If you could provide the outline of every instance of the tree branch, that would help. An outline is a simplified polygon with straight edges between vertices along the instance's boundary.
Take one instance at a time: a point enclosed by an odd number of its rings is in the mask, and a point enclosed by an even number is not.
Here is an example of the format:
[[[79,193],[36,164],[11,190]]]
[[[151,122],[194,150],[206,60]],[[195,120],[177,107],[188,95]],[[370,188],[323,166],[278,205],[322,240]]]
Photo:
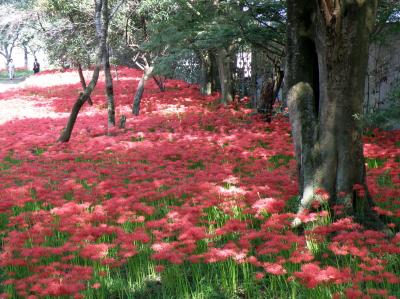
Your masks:
[[[117,12],[122,5],[125,1],[126,0],[120,0],[114,7],[111,12],[108,19],[110,20],[108,21],[111,21],[113,17]]]
[[[326,24],[327,25],[331,24],[331,23],[333,16],[333,9],[332,0],[319,0],[321,8]]]

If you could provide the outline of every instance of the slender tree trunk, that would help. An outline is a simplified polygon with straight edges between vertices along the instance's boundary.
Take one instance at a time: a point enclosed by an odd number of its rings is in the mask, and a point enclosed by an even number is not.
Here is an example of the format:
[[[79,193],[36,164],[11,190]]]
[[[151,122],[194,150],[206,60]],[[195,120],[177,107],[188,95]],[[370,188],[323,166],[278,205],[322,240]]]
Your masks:
[[[201,69],[200,86],[200,90],[203,95],[211,95],[212,91],[212,63],[211,58],[208,52],[204,53],[205,54],[199,53],[198,56],[199,57],[201,64]]]
[[[265,121],[269,123],[272,121],[272,117],[273,107],[275,103],[277,97],[282,84],[284,74],[282,70],[277,70],[273,80],[269,79],[265,81],[261,91],[260,100],[260,106],[258,109],[259,113],[265,114]]]
[[[113,84],[110,65],[109,61],[109,57],[108,50],[107,50],[103,53],[105,53],[103,61],[103,67],[105,75],[105,84],[108,108],[108,129],[115,127],[115,104],[114,99]]]
[[[109,58],[109,50],[107,45],[109,18],[108,0],[103,0],[103,8],[102,13],[103,17],[102,28],[102,36],[103,60],[103,66],[105,77],[105,86],[107,99],[108,113],[108,132],[115,127],[115,108],[113,88],[113,82],[111,72],[111,68]]]
[[[58,140],[60,142],[68,142],[72,133],[78,115],[80,110],[83,105],[88,99],[93,91],[97,83],[101,66],[103,56],[104,56],[102,44],[103,44],[102,38],[103,40],[102,31],[102,21],[101,14],[103,7],[103,0],[95,0],[95,16],[96,34],[98,42],[98,47],[96,61],[96,65],[92,75],[92,78],[89,84],[82,94],[80,94],[72,109],[70,116],[68,120],[66,128],[62,131],[61,135]]]
[[[231,62],[230,57],[228,51],[224,47],[218,50],[216,57],[217,59],[218,70],[220,82],[221,92],[221,103],[226,104],[233,102],[233,82],[232,77]]]
[[[211,84],[211,88],[212,92],[215,92],[220,90],[220,84],[218,68],[217,63],[217,59],[215,53],[212,51],[207,51],[208,55],[210,58],[210,64],[211,62],[210,70]]]
[[[28,64],[28,50],[26,46],[23,46],[24,54],[24,67],[27,71],[29,67]]]
[[[258,52],[257,48],[253,47],[251,50],[251,89],[250,93],[252,94],[251,99],[251,108],[257,111],[258,109],[258,104],[260,96],[259,92],[260,88],[258,85],[258,80],[261,74],[259,74],[259,67],[257,53]]]
[[[329,205],[332,212],[334,205],[341,210],[335,217],[352,216],[369,226],[382,228],[382,224],[371,208],[373,203],[369,196],[366,184],[363,152],[361,119],[368,54],[369,34],[374,24],[377,4],[377,0],[360,1],[354,0],[333,2],[329,0],[310,1],[306,0],[288,0],[288,46],[287,82],[289,86],[288,103],[298,166],[301,199],[299,207],[299,213],[310,207],[313,200],[324,201],[319,190],[325,190],[329,196]],[[355,185],[362,186],[365,192],[357,193],[354,189]]]
[[[83,72],[82,67],[80,63],[78,63],[78,72],[81,84],[83,91],[87,88],[87,86],[85,78]],[[89,96],[87,100],[88,104],[92,106],[93,104],[91,97]]]
[[[138,84],[137,90],[134,97],[134,102],[132,108],[132,113],[137,116],[138,114],[139,116],[140,106],[141,100],[143,95],[145,84],[145,83],[151,75],[153,71],[153,66],[145,66],[143,75]]]
[[[80,94],[72,109],[71,113],[66,126],[58,140],[60,142],[68,142],[72,133],[73,128],[80,110],[84,103],[89,99],[91,94],[97,83],[99,75],[100,69],[100,65],[96,65],[92,77],[92,79],[87,87],[84,91],[84,92]]]
[[[161,76],[159,76],[153,75],[152,77],[155,82],[159,88],[160,90],[160,92],[165,92],[165,77]]]

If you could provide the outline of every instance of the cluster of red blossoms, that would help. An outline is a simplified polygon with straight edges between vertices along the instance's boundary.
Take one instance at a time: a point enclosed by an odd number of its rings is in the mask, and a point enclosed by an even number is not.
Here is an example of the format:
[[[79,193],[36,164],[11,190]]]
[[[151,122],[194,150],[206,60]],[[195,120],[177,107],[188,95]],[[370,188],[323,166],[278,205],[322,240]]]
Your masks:
[[[141,253],[140,248],[151,248],[151,257],[159,264],[155,269],[162,272],[169,264],[196,263],[214,263],[229,260],[257,267],[256,278],[261,279],[267,275],[282,275],[289,281],[297,280],[310,289],[323,284],[351,285],[344,291],[347,298],[371,298],[377,295],[390,298],[391,294],[380,288],[369,289],[366,293],[358,287],[369,282],[396,284],[400,283],[398,275],[388,263],[386,256],[400,254],[400,235],[389,238],[383,233],[365,230],[350,219],[344,219],[325,226],[319,226],[305,234],[296,234],[290,227],[294,215],[293,202],[297,193],[296,169],[289,125],[285,117],[277,116],[270,125],[253,115],[246,107],[223,107],[215,104],[218,95],[202,96],[197,86],[174,80],[167,81],[166,91],[161,93],[153,82],[147,82],[139,117],[130,116],[131,104],[140,72],[126,68],[120,68],[114,82],[117,118],[127,115],[126,128],[113,131],[113,136],[107,136],[106,101],[103,94],[104,81],[100,81],[92,97],[94,106],[84,106],[68,145],[55,142],[66,123],[66,114],[55,118],[29,118],[11,121],[0,125],[0,189],[1,238],[0,267],[5,268],[7,278],[2,284],[13,285],[18,296],[31,297],[74,295],[78,299],[90,280],[94,289],[102,286],[93,279],[97,264],[117,268]],[[365,139],[365,156],[378,162],[378,167],[368,169],[368,187],[378,203],[377,212],[393,221],[391,226],[398,229],[400,210],[400,156],[400,131],[387,133],[377,131]],[[0,94],[0,102],[20,97],[57,112],[69,112],[80,90],[79,77],[74,73],[44,72],[29,81],[26,87]],[[357,269],[329,262],[342,257],[351,258],[359,263]],[[309,246],[310,242],[326,245],[324,256],[318,257]],[[355,190],[362,193],[363,189],[355,185]],[[0,298],[7,298],[8,294],[0,294]],[[50,87],[49,82],[59,82]],[[206,244],[200,250],[199,243]],[[313,218],[324,215],[316,213]]]

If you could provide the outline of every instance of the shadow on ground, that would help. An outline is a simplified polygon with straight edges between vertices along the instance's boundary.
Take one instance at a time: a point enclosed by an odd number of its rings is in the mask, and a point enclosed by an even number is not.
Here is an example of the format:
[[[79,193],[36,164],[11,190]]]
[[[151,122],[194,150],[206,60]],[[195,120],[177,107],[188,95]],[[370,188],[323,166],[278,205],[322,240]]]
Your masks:
[[[26,80],[28,78],[24,76],[25,77],[17,77],[11,80],[7,78],[0,78],[0,84],[17,84]]]

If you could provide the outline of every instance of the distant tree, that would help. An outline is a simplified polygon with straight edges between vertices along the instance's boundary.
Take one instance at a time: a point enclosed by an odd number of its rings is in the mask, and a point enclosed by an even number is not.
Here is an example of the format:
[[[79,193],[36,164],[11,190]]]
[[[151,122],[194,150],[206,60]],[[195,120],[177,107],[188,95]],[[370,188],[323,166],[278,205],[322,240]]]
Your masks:
[[[0,53],[4,58],[7,65],[12,56],[14,49],[18,46],[21,35],[25,25],[25,21],[27,18],[27,13],[19,9],[15,6],[10,4],[4,4],[0,6]]]
[[[96,51],[97,43],[94,23],[93,22],[93,7],[92,2],[87,0],[81,1],[74,0],[70,1],[41,0],[36,7],[37,16],[38,30],[41,34],[50,61],[54,64],[64,67],[70,67],[80,65],[89,66],[94,59]]]
[[[181,0],[177,1],[166,0],[156,1],[143,1],[140,8],[149,16],[150,22],[149,26],[150,36],[148,47],[163,45],[168,45],[167,55],[160,59],[155,66],[155,71],[173,69],[181,58],[186,57],[189,49],[197,59],[200,70],[199,78],[202,93],[210,94],[217,82],[221,93],[221,103],[227,103],[232,101],[234,92],[234,76],[236,57],[239,48],[244,46],[261,48],[270,53],[271,57],[278,53],[283,57],[285,25],[284,1],[185,1]],[[165,62],[170,67],[162,67]]]

